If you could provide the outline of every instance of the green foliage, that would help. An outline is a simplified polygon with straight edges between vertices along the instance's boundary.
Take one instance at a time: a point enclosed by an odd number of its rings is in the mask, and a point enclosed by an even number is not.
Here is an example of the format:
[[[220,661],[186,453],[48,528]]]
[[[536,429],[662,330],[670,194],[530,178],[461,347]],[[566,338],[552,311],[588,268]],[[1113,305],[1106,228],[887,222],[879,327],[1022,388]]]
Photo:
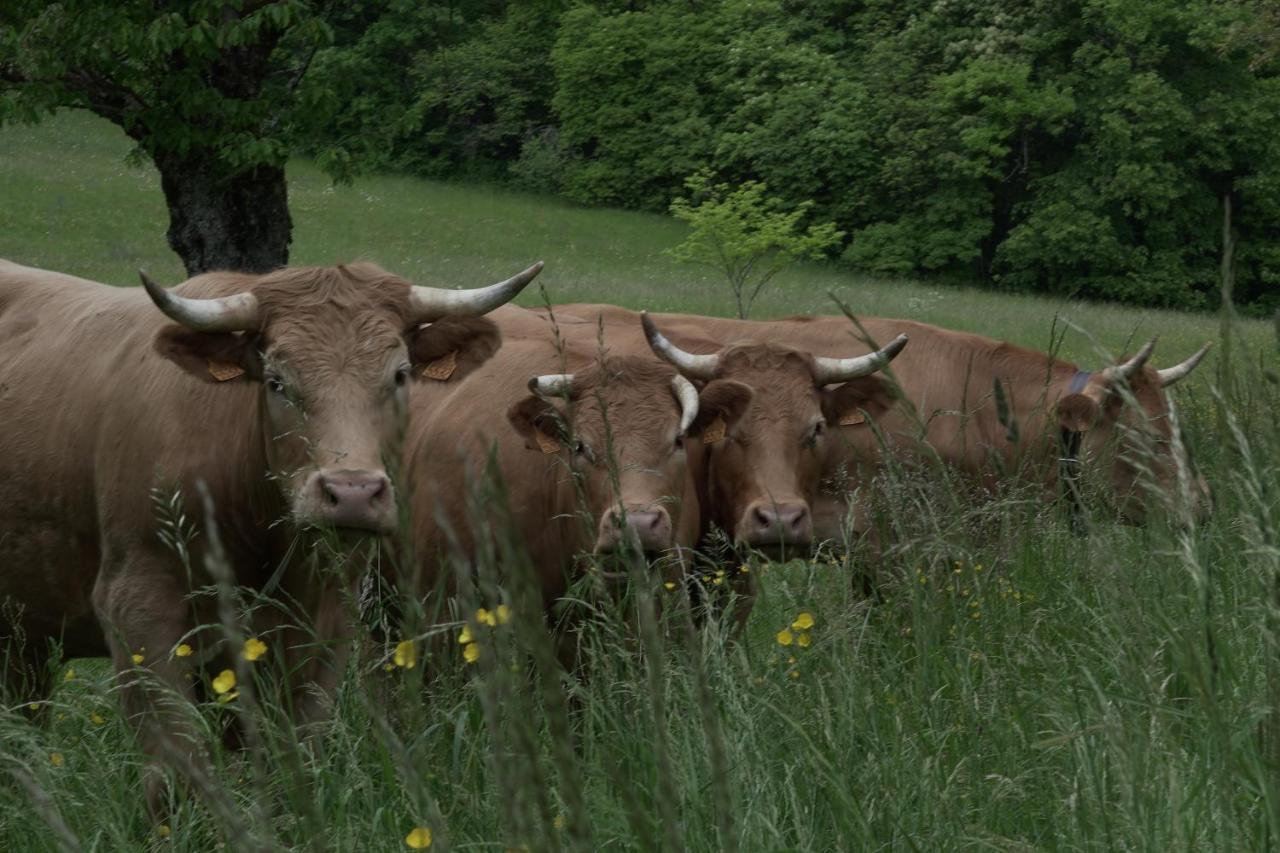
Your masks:
[[[709,172],[703,171],[686,178],[685,185],[692,198],[679,197],[671,203],[671,213],[692,227],[688,237],[668,253],[678,261],[709,266],[723,273],[731,288],[739,317],[746,320],[759,293],[778,273],[797,260],[819,258],[844,236],[832,223],[813,224],[802,230],[801,223],[812,206],[812,202],[804,202],[792,209],[779,199],[769,195],[766,184],[750,180],[735,188],[723,183],[713,184]]]
[[[307,85],[306,72],[313,53],[333,40],[333,30],[323,15],[323,4],[294,0],[271,2],[190,2],[163,7],[139,0],[80,0],[52,4],[31,0],[13,0],[0,9],[0,121],[34,122],[61,106],[86,108],[121,126],[146,157],[186,157],[194,154],[211,159],[208,166],[231,176],[261,165],[282,167],[297,140],[340,106],[341,91]],[[335,172],[342,174],[345,159],[329,156]]]

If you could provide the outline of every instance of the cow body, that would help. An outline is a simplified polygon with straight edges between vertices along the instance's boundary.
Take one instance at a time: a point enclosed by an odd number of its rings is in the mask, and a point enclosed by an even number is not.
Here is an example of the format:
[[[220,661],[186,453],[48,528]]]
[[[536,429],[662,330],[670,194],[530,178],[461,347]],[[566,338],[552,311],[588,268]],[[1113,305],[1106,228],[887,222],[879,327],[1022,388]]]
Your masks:
[[[1109,470],[1111,490],[1122,518],[1142,521],[1150,501],[1175,489],[1179,462],[1172,450],[1167,401],[1162,391],[1162,372],[1143,365],[1127,382],[1137,406],[1122,406],[1113,377],[1107,371],[1087,372],[1068,362],[1006,342],[908,320],[860,318],[867,335],[878,344],[904,333],[913,342],[893,364],[893,375],[909,405],[895,407],[878,416],[839,426],[840,440],[829,443],[825,475],[854,474],[832,492],[848,495],[851,487],[874,476],[882,462],[883,446],[870,427],[873,421],[892,454],[918,460],[942,460],[988,490],[1014,471],[1044,483],[1046,498],[1058,494],[1059,460],[1063,455],[1064,403],[1083,405],[1089,414],[1082,433],[1078,454],[1097,457]],[[870,350],[845,317],[799,317],[774,321],[749,321],[675,314],[655,316],[678,344],[684,336],[801,346],[826,356],[846,357]],[[842,499],[829,494],[816,512],[819,539],[839,539],[851,520],[854,532],[865,532],[869,521],[859,505],[850,509]],[[558,306],[555,311],[627,329],[635,322],[636,313],[612,306],[579,304]],[[1129,436],[1146,431],[1138,449],[1117,442],[1117,430]],[[1008,412],[1002,424],[994,390],[997,381],[1002,389]],[[1202,509],[1208,488],[1198,479],[1190,485]],[[1146,469],[1141,483],[1131,456],[1140,452]],[[631,347],[643,345],[633,336]]]
[[[443,356],[463,372],[496,350],[498,337],[491,323],[465,315],[524,285],[514,279],[484,291],[442,291],[414,286],[370,264],[331,268],[288,268],[264,275],[208,273],[170,291],[117,288],[0,261],[0,611],[0,643],[6,656],[3,687],[10,700],[35,701],[47,692],[53,646],[69,657],[109,654],[122,675],[137,666],[147,678],[126,677],[122,694],[127,715],[142,728],[142,746],[156,758],[194,750],[180,717],[164,713],[149,692],[158,683],[191,700],[202,696],[209,676],[239,652],[195,626],[217,622],[213,597],[189,594],[214,580],[204,571],[213,541],[205,521],[216,521],[222,565],[237,585],[264,590],[272,577],[310,624],[300,625],[282,609],[258,608],[250,630],[268,640],[289,676],[287,702],[298,723],[321,717],[341,670],[352,625],[343,604],[354,578],[351,571],[319,571],[311,549],[290,547],[314,525],[336,529],[344,545],[338,566],[356,564],[373,545],[366,535],[394,529],[396,499],[383,459],[398,459],[412,371]],[[153,776],[148,781],[148,804],[158,813],[164,788]],[[197,649],[191,656],[174,654],[183,642]],[[201,488],[214,511],[208,520]]]

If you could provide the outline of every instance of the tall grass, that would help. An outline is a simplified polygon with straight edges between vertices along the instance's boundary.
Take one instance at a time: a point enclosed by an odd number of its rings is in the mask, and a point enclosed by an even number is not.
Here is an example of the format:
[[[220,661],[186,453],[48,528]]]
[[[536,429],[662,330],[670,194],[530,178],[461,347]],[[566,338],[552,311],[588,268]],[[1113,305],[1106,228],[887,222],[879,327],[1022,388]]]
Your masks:
[[[692,631],[683,595],[639,570],[621,598],[578,592],[580,673],[567,672],[543,623],[530,569],[505,520],[501,484],[477,481],[470,496],[472,523],[488,532],[474,565],[457,562],[460,596],[452,603],[405,601],[385,643],[362,636],[330,719],[313,737],[299,736],[280,707],[274,654],[240,670],[248,691],[230,703],[211,699],[192,714],[213,764],[193,797],[179,794],[164,839],[144,812],[142,759],[120,716],[113,680],[102,661],[74,661],[60,674],[39,726],[18,707],[0,713],[0,850],[247,849],[396,850],[414,826],[432,830],[433,849],[838,850],[891,849],[1273,849],[1280,835],[1277,708],[1280,701],[1280,525],[1275,343],[1261,326],[1236,322],[1231,401],[1205,376],[1178,393],[1187,446],[1215,489],[1212,518],[1189,525],[1176,506],[1143,529],[1113,525],[1091,498],[1086,536],[1075,535],[1065,514],[1016,489],[977,504],[962,483],[904,468],[886,474],[877,506],[887,548],[837,550],[809,563],[742,562],[758,580],[759,596],[746,633],[734,643],[728,619]],[[293,171],[299,260],[319,260],[322,236],[411,273],[437,261],[449,274],[518,266],[549,245],[568,271],[552,281],[552,296],[701,309],[718,297],[668,288],[681,273],[651,263],[637,234],[666,235],[667,224],[626,214],[581,211],[499,193],[378,178],[332,194],[370,193],[378,204],[320,209],[320,182],[304,163]],[[139,241],[118,261],[95,254],[93,236],[68,227],[101,214],[68,187],[65,248],[56,234],[22,246],[10,224],[29,229],[49,213],[35,196],[1,206],[0,254],[109,279],[143,258],[158,269],[161,246]],[[44,128],[0,133],[6,163],[36,164],[32,188],[92,171],[120,152],[74,118]],[[979,330],[1046,348],[1053,304],[939,290],[926,316]],[[1190,346],[1213,325],[1205,318],[1072,306],[1076,321],[1115,348],[1133,329],[1168,323],[1172,339]],[[367,219],[386,207],[399,217],[421,204],[424,220],[467,222],[434,238],[432,255],[403,227],[389,240]],[[223,642],[239,643],[250,609],[270,604],[223,582],[201,592],[223,595],[229,609],[210,631]],[[889,314],[933,293],[927,286],[858,283],[857,310]],[[116,213],[102,240],[158,233],[156,205],[148,201],[136,232]],[[768,310],[787,312],[786,299],[837,273],[812,268],[784,284]],[[224,750],[220,734],[233,719],[248,733],[244,750]],[[791,627],[802,612],[812,614],[811,644],[801,648]],[[873,571],[879,595],[872,600],[853,581],[854,570]],[[458,636],[465,624],[482,652],[467,664]],[[489,627],[476,613],[511,606],[512,619]],[[416,665],[397,665],[394,648],[411,641]],[[75,144],[54,143],[58,128],[80,132]],[[102,181],[138,182],[140,173],[123,171]],[[171,545],[180,553],[183,523],[175,519]],[[615,250],[582,253],[575,239]]]

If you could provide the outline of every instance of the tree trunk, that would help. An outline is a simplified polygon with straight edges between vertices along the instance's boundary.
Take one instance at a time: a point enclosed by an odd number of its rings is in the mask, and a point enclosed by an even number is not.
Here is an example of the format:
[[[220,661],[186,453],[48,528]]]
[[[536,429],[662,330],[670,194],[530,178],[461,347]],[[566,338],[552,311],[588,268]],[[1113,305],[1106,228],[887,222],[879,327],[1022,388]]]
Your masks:
[[[284,266],[288,261],[292,224],[288,206],[284,167],[262,166],[228,177],[213,165],[216,161],[211,151],[203,156],[199,152],[182,156],[155,156],[170,215],[170,223],[167,233],[169,245],[181,258],[189,276],[216,269],[262,273]]]

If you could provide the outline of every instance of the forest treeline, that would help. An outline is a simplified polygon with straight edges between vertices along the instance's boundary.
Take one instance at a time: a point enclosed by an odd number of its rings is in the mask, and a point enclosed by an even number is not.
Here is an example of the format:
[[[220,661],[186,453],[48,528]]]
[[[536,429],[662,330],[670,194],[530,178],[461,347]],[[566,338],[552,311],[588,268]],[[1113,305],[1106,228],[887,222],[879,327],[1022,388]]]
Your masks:
[[[405,170],[425,176],[493,179],[583,202],[662,211],[682,190],[683,178],[705,167],[727,181],[755,179],[789,202],[813,201],[812,220],[834,222],[846,235],[841,260],[871,273],[952,277],[1011,289],[1191,308],[1217,305],[1224,197],[1230,193],[1236,234],[1237,300],[1261,311],[1280,306],[1280,79],[1246,37],[1254,7],[1206,0],[657,0],[587,2],[460,0],[449,4],[400,1],[348,7],[336,26],[336,44],[317,55],[309,75],[343,94],[343,105],[314,149],[321,158],[347,157],[352,167]]]

